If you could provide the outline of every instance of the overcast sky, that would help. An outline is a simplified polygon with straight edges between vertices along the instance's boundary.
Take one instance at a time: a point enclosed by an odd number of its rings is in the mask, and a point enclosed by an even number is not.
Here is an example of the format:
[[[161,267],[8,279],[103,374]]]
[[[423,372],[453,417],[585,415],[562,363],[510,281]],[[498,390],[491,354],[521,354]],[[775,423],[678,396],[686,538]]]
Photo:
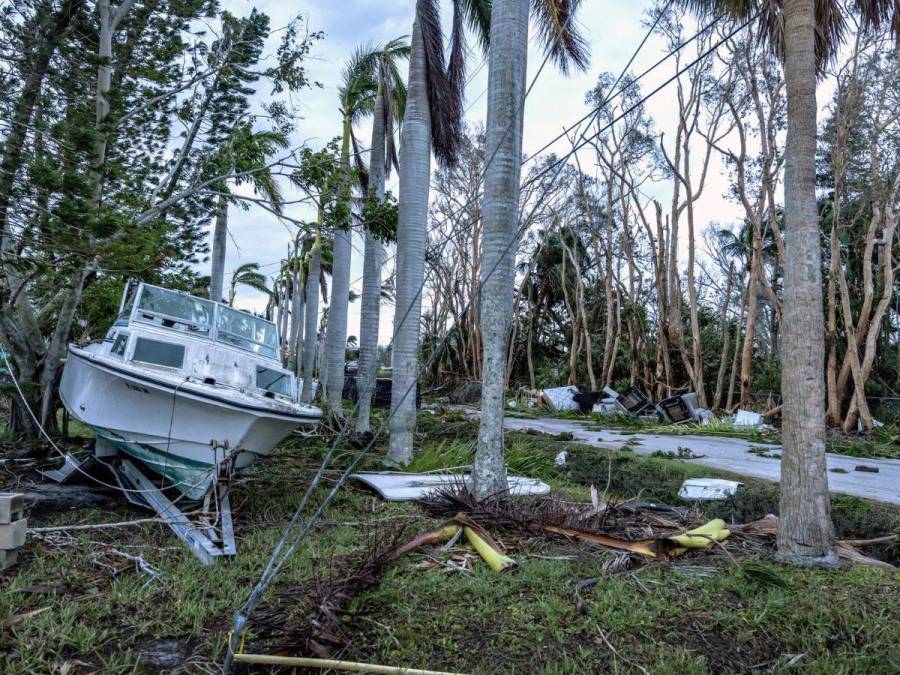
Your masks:
[[[223,4],[236,15],[247,15],[253,6],[270,15],[273,29],[285,25],[297,11],[307,15],[310,30],[324,32],[324,39],[315,44],[308,67],[310,77],[325,86],[305,91],[296,101],[303,118],[299,123],[293,141],[317,148],[340,133],[340,118],[337,107],[337,87],[343,62],[359,43],[385,41],[411,32],[414,0],[321,0],[302,2],[226,0]],[[611,0],[585,0],[580,11],[580,25],[591,46],[591,61],[588,71],[565,78],[548,64],[541,73],[525,104],[524,151],[528,156],[588,112],[583,98],[602,72],[619,73],[647,31],[641,19],[650,2],[615,2]],[[226,267],[226,284],[232,269],[243,262],[259,262],[264,273],[275,274],[279,260],[285,256],[290,236],[287,227],[266,211],[256,208],[245,211],[233,208],[230,215],[230,235]],[[724,197],[729,181],[726,169],[715,157],[708,185],[696,209],[700,229],[713,220],[725,223],[736,222],[740,216],[739,207]],[[487,68],[473,38],[467,67],[471,78],[466,90],[467,120],[474,124],[485,120]],[[674,121],[673,90],[671,85],[649,100],[646,106],[659,131],[671,131]],[[642,72],[666,52],[664,41],[654,36],[646,44],[630,69],[634,73]],[[649,92],[675,72],[670,61],[641,82],[642,93]],[[355,237],[351,279],[352,288],[361,291],[362,241]],[[266,303],[262,296],[244,288],[238,291],[236,306],[260,310]],[[533,40],[529,44],[528,82],[530,83],[544,56]],[[393,307],[382,308],[380,340],[384,345],[390,340]],[[358,335],[359,301],[350,304],[348,335]],[[290,215],[303,219],[311,216],[299,206]],[[550,149],[562,154],[569,149],[565,140]],[[358,130],[360,139],[369,139],[368,125]],[[649,192],[664,199],[663,186]],[[594,170],[582,160],[582,168],[590,174]],[[443,1],[445,13],[451,1]]]

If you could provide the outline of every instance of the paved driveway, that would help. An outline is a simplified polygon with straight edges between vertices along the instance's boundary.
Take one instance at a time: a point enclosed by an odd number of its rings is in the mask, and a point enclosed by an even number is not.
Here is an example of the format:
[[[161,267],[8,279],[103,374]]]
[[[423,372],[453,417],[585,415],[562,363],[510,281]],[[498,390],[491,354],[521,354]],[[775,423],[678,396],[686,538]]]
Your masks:
[[[679,447],[687,448],[695,455],[706,455],[701,458],[687,461],[745,476],[770,480],[776,482],[780,479],[780,459],[759,456],[748,451],[751,447],[764,447],[780,455],[781,446],[754,443],[741,439],[722,437],[682,435],[676,436],[625,432],[611,429],[596,430],[588,429],[586,423],[566,419],[505,417],[504,428],[521,431],[531,429],[550,434],[569,432],[580,442],[598,447],[618,449],[628,444],[635,453],[649,455],[656,451],[677,452]],[[868,459],[828,453],[827,458],[829,488],[831,492],[851,495],[900,506],[900,460],[886,459]],[[858,464],[880,469],[878,473],[854,471]],[[835,473],[830,470],[843,469],[848,473]],[[467,412],[478,414],[475,409]],[[590,424],[596,428],[596,421]]]

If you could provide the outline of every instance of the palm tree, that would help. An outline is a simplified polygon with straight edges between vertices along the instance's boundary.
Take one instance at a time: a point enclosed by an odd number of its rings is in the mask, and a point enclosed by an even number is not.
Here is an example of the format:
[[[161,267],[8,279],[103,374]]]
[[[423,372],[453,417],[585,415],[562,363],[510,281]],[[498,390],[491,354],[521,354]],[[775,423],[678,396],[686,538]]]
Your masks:
[[[773,49],[783,58],[787,103],[787,134],[785,148],[785,258],[782,338],[783,450],[781,464],[780,516],[777,540],[779,558],[797,563],[834,565],[837,561],[828,493],[825,453],[824,329],[820,237],[815,190],[816,170],[816,79],[823,66],[833,58],[845,37],[844,4],[835,0],[783,0],[765,3],[758,0],[679,0],[681,4],[708,15],[725,11],[736,17],[759,16],[761,31]],[[860,14],[864,31],[888,26],[900,42],[900,5],[894,0],[856,0],[850,4]]]
[[[343,385],[349,297],[352,234],[350,229],[351,211],[350,151],[351,144],[356,145],[352,125],[373,112],[377,86],[372,67],[380,51],[368,45],[357,49],[345,65],[342,75],[343,80],[339,92],[340,108],[342,116],[342,139],[340,164],[344,174],[337,189],[338,193],[339,219],[343,221],[335,224],[333,240],[334,245],[333,258],[332,290],[325,341],[325,370],[320,375],[331,413],[340,416]]]
[[[402,111],[406,97],[406,87],[397,68],[397,60],[409,57],[409,48],[400,38],[387,43],[382,50],[375,65],[376,69],[377,91],[374,104],[371,148],[368,175],[368,197],[381,202],[385,195],[385,180],[393,166],[397,166],[397,156],[394,141],[394,122],[402,117]],[[362,291],[357,385],[359,406],[356,427],[357,433],[367,433],[370,429],[371,402],[375,387],[381,296],[381,270],[383,263],[383,248],[380,240],[366,223]]]
[[[494,0],[492,4],[485,154],[490,160],[485,169],[480,323],[482,332],[482,396],[478,443],[473,473],[473,489],[478,499],[507,490],[503,437],[508,339],[513,308],[515,241],[517,235],[523,118],[527,57],[529,0]],[[570,65],[584,69],[587,64],[586,44],[574,25],[574,16],[580,0],[531,0],[545,47],[560,69],[566,74]]]
[[[236,293],[236,289],[238,285],[246,286],[267,295],[272,294],[267,284],[267,279],[263,274],[259,272],[259,264],[254,262],[242,264],[236,268],[232,274],[228,299],[228,304],[233,305]]]
[[[262,131],[254,132],[248,125],[242,125],[233,131],[222,153],[224,161],[230,162],[248,172],[245,178],[237,182],[250,182],[255,192],[267,201],[276,214],[281,214],[283,201],[280,189],[269,167],[267,158],[278,148],[286,148],[289,141],[284,134],[274,131]],[[218,200],[213,236],[209,298],[215,301],[223,300],[225,258],[227,242],[227,226],[228,204],[227,188],[224,186]]]
[[[453,29],[450,37],[451,53],[446,69],[437,0],[417,0],[411,42],[407,97],[400,137],[396,277],[396,294],[392,354],[392,387],[388,462],[406,466],[413,457],[413,435],[416,423],[415,390],[417,378],[421,308],[421,290],[423,280],[430,180],[430,159],[432,150],[439,164],[450,165],[455,163],[460,143],[463,114],[462,97],[465,70],[464,19],[475,33],[484,49],[488,46],[491,3],[487,0],[453,0]]]

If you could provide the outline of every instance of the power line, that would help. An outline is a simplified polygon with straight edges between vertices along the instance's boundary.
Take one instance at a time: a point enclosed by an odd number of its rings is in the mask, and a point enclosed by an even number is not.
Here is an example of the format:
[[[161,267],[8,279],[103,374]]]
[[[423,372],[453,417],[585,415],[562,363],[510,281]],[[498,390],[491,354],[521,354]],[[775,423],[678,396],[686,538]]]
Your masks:
[[[297,523],[311,495],[318,485],[324,472],[331,462],[338,443],[345,437],[350,424],[344,426],[331,446],[290,521],[281,540],[277,544],[262,575],[247,600],[235,616],[234,625],[230,637],[225,663],[226,672],[230,666],[235,648],[247,622],[249,614],[253,609],[263,593],[341,487],[384,430],[399,406],[392,406],[392,410],[373,435],[367,444],[357,455],[341,475],[330,491],[323,499],[315,511],[307,520],[303,528],[284,551],[287,540]],[[441,351],[451,332],[447,330],[442,338],[419,369],[416,377],[411,386],[402,394],[401,403],[410,395],[422,373],[427,369]],[[528,221],[528,219],[511,240],[492,268],[479,283],[480,288],[493,275],[501,261],[506,257]],[[634,108],[633,106],[595,133],[594,137],[606,130]],[[567,155],[566,160],[578,150],[575,143],[572,149]],[[423,292],[425,282],[424,278],[416,294]],[[495,156],[496,151],[489,158],[486,169]],[[659,88],[644,98],[642,102],[657,92]],[[409,308],[400,323],[404,322],[409,312]],[[598,113],[603,106],[598,106],[594,113]],[[350,418],[359,406],[358,401]],[[740,26],[732,35],[744,27]],[[505,130],[508,134],[511,125]],[[469,299],[467,307],[473,302]]]

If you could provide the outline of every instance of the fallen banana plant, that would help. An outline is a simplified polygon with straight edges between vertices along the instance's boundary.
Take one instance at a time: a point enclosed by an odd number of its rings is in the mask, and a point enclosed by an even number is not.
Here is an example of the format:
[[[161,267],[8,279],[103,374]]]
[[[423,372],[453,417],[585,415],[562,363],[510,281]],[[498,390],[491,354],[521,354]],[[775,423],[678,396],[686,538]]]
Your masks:
[[[508,569],[516,565],[515,561],[504,553],[498,543],[480,526],[463,514],[458,514],[453,521],[463,528],[464,534],[469,542],[476,550],[485,562],[490,566],[492,570],[498,573]]]

